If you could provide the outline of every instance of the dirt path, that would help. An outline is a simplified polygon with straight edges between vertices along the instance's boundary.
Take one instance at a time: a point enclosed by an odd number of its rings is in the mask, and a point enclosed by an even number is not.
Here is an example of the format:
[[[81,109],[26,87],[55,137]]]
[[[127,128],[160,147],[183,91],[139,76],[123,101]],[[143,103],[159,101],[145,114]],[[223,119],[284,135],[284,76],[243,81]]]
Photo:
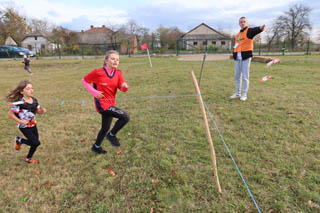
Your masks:
[[[190,55],[180,55],[178,58],[178,60],[185,61],[202,61],[203,59],[203,54],[194,54]],[[206,57],[206,61],[212,61],[225,60],[229,60],[230,58],[230,54],[208,54]]]

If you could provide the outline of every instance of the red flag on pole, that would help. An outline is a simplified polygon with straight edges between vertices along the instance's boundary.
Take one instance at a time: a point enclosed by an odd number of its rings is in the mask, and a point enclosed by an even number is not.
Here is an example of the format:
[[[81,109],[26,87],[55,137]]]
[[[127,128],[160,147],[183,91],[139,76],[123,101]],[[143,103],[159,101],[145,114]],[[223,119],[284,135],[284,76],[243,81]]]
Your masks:
[[[148,47],[147,43],[145,43],[140,46],[141,48],[141,50],[146,50]]]

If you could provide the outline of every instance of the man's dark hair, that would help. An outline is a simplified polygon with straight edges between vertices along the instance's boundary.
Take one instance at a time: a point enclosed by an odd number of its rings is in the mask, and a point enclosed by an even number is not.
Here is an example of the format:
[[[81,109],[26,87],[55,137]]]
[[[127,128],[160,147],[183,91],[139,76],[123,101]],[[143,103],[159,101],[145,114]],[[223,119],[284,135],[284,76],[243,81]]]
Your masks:
[[[245,18],[247,18],[243,16],[244,17],[242,17],[238,20]]]

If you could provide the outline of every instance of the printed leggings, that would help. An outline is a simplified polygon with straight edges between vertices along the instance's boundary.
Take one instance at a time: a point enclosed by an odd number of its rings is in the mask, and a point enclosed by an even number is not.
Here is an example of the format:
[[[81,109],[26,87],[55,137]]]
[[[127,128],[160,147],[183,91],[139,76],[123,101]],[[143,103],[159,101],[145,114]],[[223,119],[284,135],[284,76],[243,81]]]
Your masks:
[[[29,128],[19,128],[20,130],[27,139],[27,140],[23,138],[21,140],[22,143],[27,145],[31,147],[30,148],[29,152],[27,156],[28,159],[32,158],[32,157],[35,152],[37,148],[40,144],[39,138],[38,131],[36,126]]]
[[[114,106],[111,106],[106,110],[101,113],[102,117],[102,125],[97,137],[95,145],[100,146],[103,140],[109,129],[113,118],[118,118],[118,119],[115,124],[111,131],[114,135],[129,122],[130,118],[130,116],[124,111]]]

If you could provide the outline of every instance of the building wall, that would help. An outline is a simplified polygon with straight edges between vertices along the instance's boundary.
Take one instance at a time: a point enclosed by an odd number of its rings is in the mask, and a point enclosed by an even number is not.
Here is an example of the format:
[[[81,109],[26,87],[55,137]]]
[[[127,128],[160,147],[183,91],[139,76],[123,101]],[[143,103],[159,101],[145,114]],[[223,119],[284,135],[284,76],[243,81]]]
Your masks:
[[[187,40],[186,39],[184,48],[188,50],[199,49],[205,49],[207,45],[208,48],[211,45],[215,45],[215,47],[222,49],[231,49],[231,41],[229,40],[212,39],[208,40],[198,39],[194,39],[196,40]]]
[[[231,40],[225,36],[218,33],[209,27],[205,25],[202,24],[190,32],[183,36],[182,41],[183,39],[183,47],[188,50],[192,50],[197,49],[204,50],[211,45],[215,45],[217,48],[226,50],[231,49]]]
[[[52,43],[45,38],[41,36],[31,36],[33,37],[28,37],[23,40],[21,44],[22,44],[22,47],[30,49],[35,52],[37,53],[41,53],[42,49],[44,49],[50,51],[51,51],[57,48],[57,45]]]
[[[213,31],[211,31],[213,30],[203,25],[202,25],[200,26],[186,35],[188,37],[193,37],[195,35],[208,35],[213,36],[222,37],[221,35]]]

